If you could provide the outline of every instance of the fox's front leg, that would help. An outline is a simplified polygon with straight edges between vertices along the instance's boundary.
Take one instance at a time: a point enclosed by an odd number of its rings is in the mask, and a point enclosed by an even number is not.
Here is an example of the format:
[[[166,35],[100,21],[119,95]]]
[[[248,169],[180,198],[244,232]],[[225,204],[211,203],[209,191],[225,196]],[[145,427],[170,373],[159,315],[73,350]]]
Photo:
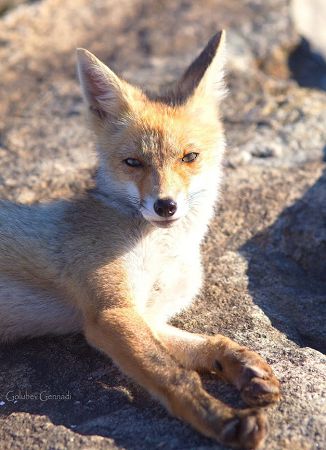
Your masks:
[[[113,308],[98,312],[94,317],[86,316],[85,333],[89,342],[109,355],[122,370],[144,387],[162,402],[172,414],[184,420],[206,436],[214,438],[221,443],[232,447],[249,449],[256,448],[263,440],[266,434],[266,421],[263,415],[252,409],[238,410],[229,407],[211,396],[203,389],[199,376],[196,372],[183,368],[168,352],[154,336],[149,326],[133,308]]]
[[[279,383],[272,370],[265,360],[256,353],[236,343],[223,335],[209,336],[189,333],[168,325],[164,325],[157,332],[161,342],[165,345],[169,352],[175,356],[184,366],[192,370],[216,372],[219,377],[233,384],[240,390],[243,400],[251,406],[265,406],[279,401],[280,397],[280,390]]]

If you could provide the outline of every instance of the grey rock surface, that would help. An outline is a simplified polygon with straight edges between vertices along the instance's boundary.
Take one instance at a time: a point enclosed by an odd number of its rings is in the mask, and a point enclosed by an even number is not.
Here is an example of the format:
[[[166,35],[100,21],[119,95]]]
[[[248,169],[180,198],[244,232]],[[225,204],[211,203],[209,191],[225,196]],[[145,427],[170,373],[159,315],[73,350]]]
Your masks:
[[[301,39],[290,21],[289,4],[286,0],[268,1],[205,0],[193,1],[95,0],[44,0],[19,6],[0,17],[0,197],[28,203],[69,196],[89,185],[95,164],[90,133],[84,128],[83,109],[75,74],[74,48],[78,46],[87,47],[125,77],[148,87],[157,88],[159,83],[171,83],[215,30],[224,26],[229,29],[229,95],[223,106],[228,143],[225,165],[225,180],[218,209],[203,247],[206,282],[201,295],[191,309],[174,320],[175,324],[189,331],[224,334],[260,352],[272,366],[282,383],[283,401],[269,410],[270,432],[264,450],[316,450],[326,448],[326,412],[325,349],[326,282],[325,189],[326,94],[320,90],[302,88],[289,78],[288,56]],[[217,449],[222,448],[171,417],[141,389],[119,372],[109,360],[88,346],[81,335],[56,338],[48,337],[2,346],[0,350],[0,448],[17,450],[44,449]],[[207,376],[203,381],[208,390],[229,404],[243,407],[234,388]],[[48,395],[67,395],[66,400],[50,399]],[[27,392],[43,398],[22,399]]]

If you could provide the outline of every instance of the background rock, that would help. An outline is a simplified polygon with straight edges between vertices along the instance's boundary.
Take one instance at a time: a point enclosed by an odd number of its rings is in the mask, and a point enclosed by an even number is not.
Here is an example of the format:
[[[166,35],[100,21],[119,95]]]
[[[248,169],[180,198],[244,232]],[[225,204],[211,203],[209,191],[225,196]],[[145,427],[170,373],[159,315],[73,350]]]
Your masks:
[[[0,19],[0,196],[25,203],[68,196],[90,184],[95,163],[90,136],[83,123],[81,98],[76,80],[74,50],[78,46],[87,47],[126,78],[152,88],[175,79],[213,33],[221,27],[228,27],[229,68],[228,81],[230,93],[223,106],[228,142],[224,184],[217,213],[203,247],[206,281],[202,294],[191,309],[174,320],[177,325],[191,331],[225,334],[258,351],[267,358],[282,381],[283,402],[268,411],[271,427],[265,450],[304,450],[326,448],[325,363],[325,306],[326,290],[325,269],[325,92],[299,87],[292,78],[301,38],[292,25],[288,1],[220,0],[176,1],[112,0],[44,0],[39,2],[28,2],[6,12]],[[109,360],[89,347],[80,335],[58,338],[47,337],[0,347],[0,446],[4,449],[196,449],[223,449],[171,417],[141,389],[120,373]],[[212,393],[230,404],[243,407],[234,388],[206,377],[204,383]],[[71,394],[68,400],[10,400],[10,396],[18,393]],[[312,72],[305,71],[306,86],[319,86]]]
[[[312,0],[308,1],[302,0],[292,0],[291,5],[291,15],[295,26],[302,38],[300,42],[289,57],[289,67],[299,84],[303,86],[313,86],[321,89],[326,90],[326,30],[324,24],[326,20],[326,3],[322,0]]]
[[[308,42],[310,42],[312,48],[319,53],[326,59],[326,31],[324,26],[326,19],[326,8],[325,3],[321,0],[310,0],[309,2],[302,0],[292,0],[291,11],[295,26],[299,33],[306,38]]]

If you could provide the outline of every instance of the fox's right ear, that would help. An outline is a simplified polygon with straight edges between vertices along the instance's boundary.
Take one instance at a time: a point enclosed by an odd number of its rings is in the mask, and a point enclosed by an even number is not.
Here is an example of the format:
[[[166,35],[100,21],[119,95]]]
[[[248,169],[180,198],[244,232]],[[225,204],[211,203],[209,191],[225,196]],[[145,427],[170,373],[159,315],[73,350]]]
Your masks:
[[[139,91],[128,83],[122,80],[111,70],[91,53],[83,48],[77,48],[77,66],[79,79],[84,99],[89,108],[90,112],[94,114],[100,119],[112,119],[117,118],[130,109],[132,102],[135,102],[136,98],[142,96]]]
[[[204,49],[192,63],[182,76],[177,85],[177,89],[176,93],[180,103],[186,103],[205,102],[208,100],[213,100],[213,102],[220,99],[224,96],[226,91],[223,78],[224,76],[225,50],[225,31],[220,31],[211,38]]]

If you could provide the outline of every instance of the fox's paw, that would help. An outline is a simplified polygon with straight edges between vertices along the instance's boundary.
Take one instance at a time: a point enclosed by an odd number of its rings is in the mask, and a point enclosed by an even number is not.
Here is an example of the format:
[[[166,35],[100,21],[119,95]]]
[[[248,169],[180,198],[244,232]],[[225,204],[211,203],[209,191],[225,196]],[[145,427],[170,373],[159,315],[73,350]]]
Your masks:
[[[237,449],[256,449],[261,445],[267,434],[268,429],[266,416],[260,411],[250,408],[240,410],[229,407],[219,400],[209,395],[202,387],[198,374],[189,371],[182,375],[181,383],[176,383],[174,377],[173,388],[170,395],[168,405],[169,409],[172,414],[190,424],[198,431],[224,445]]]
[[[219,439],[222,444],[235,448],[248,449],[256,449],[262,445],[268,432],[268,427],[267,420],[265,415],[257,411],[248,409],[249,410],[244,410],[238,411],[233,418],[227,420],[224,424],[223,430]]]
[[[213,363],[214,369],[218,376],[235,385],[239,390],[244,401],[251,406],[266,406],[280,401],[280,385],[271,368],[264,359],[254,352],[244,347],[240,346],[227,338],[224,338],[222,345],[220,339],[216,343],[216,358]]]
[[[244,365],[241,371],[242,372],[239,379],[239,387],[242,399],[248,404],[254,406],[266,406],[278,402],[280,399],[280,383],[273,373],[272,370],[263,359],[258,365]]]

